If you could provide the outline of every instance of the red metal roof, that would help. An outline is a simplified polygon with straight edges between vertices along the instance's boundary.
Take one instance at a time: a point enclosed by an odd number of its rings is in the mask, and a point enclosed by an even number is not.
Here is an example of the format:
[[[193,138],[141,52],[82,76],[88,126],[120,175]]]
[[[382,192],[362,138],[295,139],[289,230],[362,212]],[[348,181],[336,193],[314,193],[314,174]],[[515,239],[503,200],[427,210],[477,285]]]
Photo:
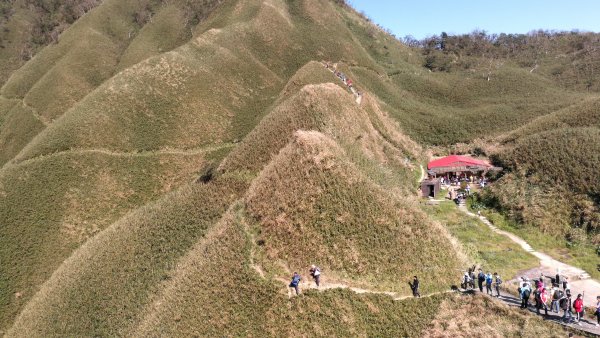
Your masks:
[[[480,166],[487,167],[491,168],[494,167],[485,161],[480,160],[472,158],[467,156],[456,155],[453,155],[434,160],[428,163],[428,169],[443,167],[457,167]]]

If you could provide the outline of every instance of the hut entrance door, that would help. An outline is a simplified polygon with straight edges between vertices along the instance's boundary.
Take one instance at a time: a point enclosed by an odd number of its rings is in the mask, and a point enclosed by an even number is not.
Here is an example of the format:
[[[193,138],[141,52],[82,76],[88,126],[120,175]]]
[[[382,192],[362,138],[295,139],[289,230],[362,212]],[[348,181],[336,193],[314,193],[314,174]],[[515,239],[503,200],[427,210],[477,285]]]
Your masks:
[[[435,196],[435,186],[433,185],[428,185],[428,187],[429,191],[428,196],[434,198]]]

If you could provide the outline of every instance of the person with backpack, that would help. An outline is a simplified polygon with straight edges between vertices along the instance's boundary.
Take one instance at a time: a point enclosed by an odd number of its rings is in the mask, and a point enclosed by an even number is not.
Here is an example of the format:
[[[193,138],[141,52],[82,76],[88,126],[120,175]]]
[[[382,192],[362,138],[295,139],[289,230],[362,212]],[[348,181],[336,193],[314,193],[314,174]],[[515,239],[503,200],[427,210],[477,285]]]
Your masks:
[[[297,296],[298,294],[299,296],[299,284],[301,280],[301,276],[296,272],[294,272],[291,282],[289,285],[290,288],[294,288]]]
[[[485,283],[486,287],[486,293],[493,296],[492,288],[493,278],[491,273],[489,271],[486,275]]]
[[[558,313],[559,313],[559,301],[562,297],[563,296],[563,292],[556,286],[554,286],[551,293],[552,295],[551,307],[551,311]]]
[[[573,303],[573,307],[575,311],[576,314],[576,318],[578,325],[582,325],[580,321],[583,319],[583,313],[584,309],[583,300],[583,295],[579,293],[576,299]]]
[[[485,276],[484,272],[480,269],[479,268],[479,272],[477,277],[478,285],[480,292],[483,292],[483,285],[485,281]]]
[[[521,304],[520,308],[523,309],[527,309],[529,305],[529,299],[532,291],[530,285],[527,283],[518,288],[520,289]]]
[[[500,291],[499,288],[501,283],[502,285],[502,280],[496,271],[494,274],[494,287],[496,291],[497,295],[497,297],[500,297]]]
[[[413,282],[408,282],[411,289],[414,297],[418,297],[420,298],[421,296],[419,292],[419,285],[420,283],[417,277],[418,276],[414,276]]]
[[[564,312],[562,318],[563,321],[566,322],[568,316],[568,321],[572,321],[573,317],[571,307],[571,294],[569,290],[567,290],[566,293],[560,301],[560,306],[561,308]]]
[[[311,265],[311,267],[309,271],[311,276],[312,276],[316,284],[317,288],[320,286],[320,277],[321,273],[320,268],[314,265]]]

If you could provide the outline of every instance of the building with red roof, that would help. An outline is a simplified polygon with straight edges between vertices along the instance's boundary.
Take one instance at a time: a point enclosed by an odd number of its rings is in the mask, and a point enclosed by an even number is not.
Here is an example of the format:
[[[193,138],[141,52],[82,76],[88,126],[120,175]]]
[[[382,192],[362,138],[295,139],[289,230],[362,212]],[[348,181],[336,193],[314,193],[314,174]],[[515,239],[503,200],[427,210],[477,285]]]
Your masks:
[[[439,158],[428,163],[428,169],[431,174],[437,174],[467,172],[487,172],[496,168],[488,162],[470,157],[459,155],[452,155],[447,157]]]

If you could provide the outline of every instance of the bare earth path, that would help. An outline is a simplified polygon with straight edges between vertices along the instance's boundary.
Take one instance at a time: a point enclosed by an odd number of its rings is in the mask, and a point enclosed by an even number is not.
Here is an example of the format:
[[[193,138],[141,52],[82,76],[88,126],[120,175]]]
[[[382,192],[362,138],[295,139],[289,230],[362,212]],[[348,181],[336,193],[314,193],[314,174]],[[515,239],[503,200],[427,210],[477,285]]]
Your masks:
[[[300,291],[310,289],[322,291],[333,289],[347,289],[352,291],[358,294],[363,294],[367,293],[372,294],[386,295],[392,297],[396,301],[413,298],[413,296],[400,295],[395,292],[387,291],[379,291],[360,288],[351,286],[343,283],[337,282],[332,281],[332,282],[322,280],[320,285],[317,289],[316,284],[312,281],[301,281],[300,286]],[[456,291],[447,290],[433,293],[421,296],[421,298],[431,297],[437,295],[454,292]],[[276,279],[287,287],[289,285],[289,281],[281,278]],[[288,295],[290,298],[294,296],[295,291],[291,288],[288,287]]]

